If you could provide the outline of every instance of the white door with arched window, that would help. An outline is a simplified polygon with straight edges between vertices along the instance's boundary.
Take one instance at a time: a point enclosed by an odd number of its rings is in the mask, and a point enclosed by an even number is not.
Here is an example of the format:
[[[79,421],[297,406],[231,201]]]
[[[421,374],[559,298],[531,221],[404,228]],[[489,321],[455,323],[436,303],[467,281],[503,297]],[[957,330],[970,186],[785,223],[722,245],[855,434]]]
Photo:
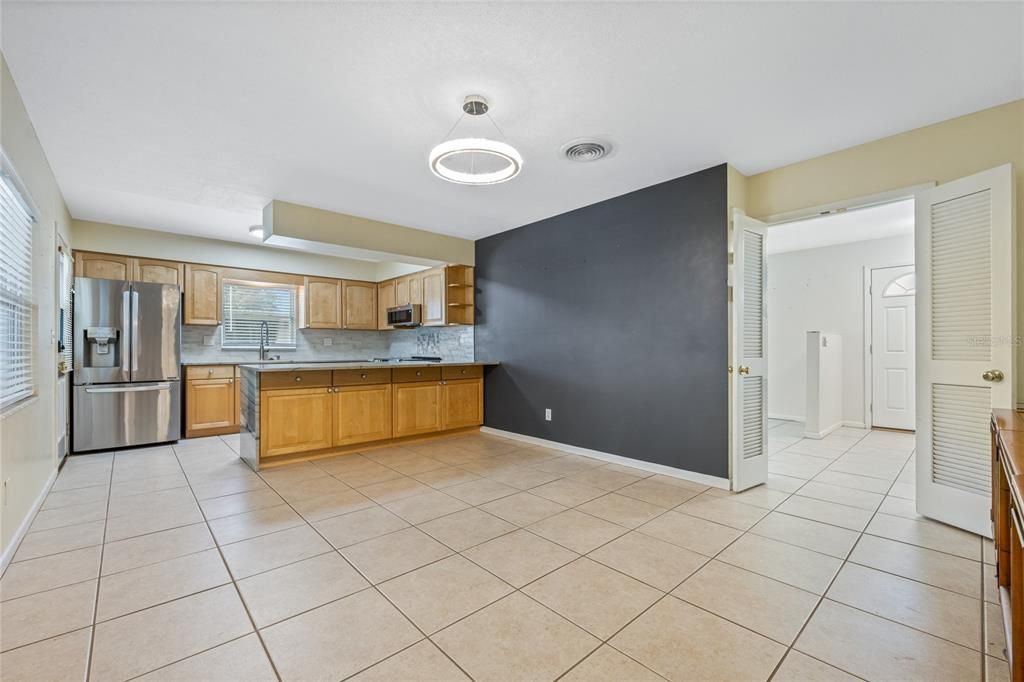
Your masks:
[[[914,431],[916,414],[915,387],[915,301],[916,295],[914,265],[871,269],[871,342],[870,349],[872,385],[870,426]]]

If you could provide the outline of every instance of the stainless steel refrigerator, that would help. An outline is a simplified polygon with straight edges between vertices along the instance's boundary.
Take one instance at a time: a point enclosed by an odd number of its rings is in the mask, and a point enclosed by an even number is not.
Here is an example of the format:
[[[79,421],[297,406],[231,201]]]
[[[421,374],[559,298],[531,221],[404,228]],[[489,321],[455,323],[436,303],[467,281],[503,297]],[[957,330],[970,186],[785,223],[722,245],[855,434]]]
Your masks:
[[[74,340],[72,450],[79,452],[177,440],[180,436],[180,381],[181,295],[177,285],[130,282],[76,277],[74,290],[73,323]]]

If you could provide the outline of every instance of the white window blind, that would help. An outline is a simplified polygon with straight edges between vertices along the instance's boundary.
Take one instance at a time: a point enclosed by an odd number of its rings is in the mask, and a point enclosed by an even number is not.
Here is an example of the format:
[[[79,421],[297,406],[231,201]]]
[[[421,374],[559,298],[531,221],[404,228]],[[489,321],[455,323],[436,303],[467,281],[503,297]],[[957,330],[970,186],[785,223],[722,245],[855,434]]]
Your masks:
[[[32,331],[33,317],[32,294],[32,232],[33,218],[26,204],[7,175],[0,175],[0,410],[34,394],[32,354]]]
[[[297,319],[297,286],[226,280],[223,286],[223,327],[222,348],[254,349],[259,347],[261,323],[267,321],[269,336],[268,346],[272,348],[292,348],[296,347]]]

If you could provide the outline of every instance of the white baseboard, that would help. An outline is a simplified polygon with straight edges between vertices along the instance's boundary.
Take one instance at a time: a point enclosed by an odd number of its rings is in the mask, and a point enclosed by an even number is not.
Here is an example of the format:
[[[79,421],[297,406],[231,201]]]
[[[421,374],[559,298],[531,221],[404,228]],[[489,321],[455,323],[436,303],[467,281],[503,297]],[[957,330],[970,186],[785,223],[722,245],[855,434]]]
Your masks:
[[[805,421],[805,417],[801,416],[768,414],[766,418],[773,420],[777,420],[797,422],[801,422],[801,423]]]
[[[816,439],[820,440],[843,426],[843,422],[838,422],[819,432],[805,431],[804,434],[804,438]]]
[[[864,429],[868,428],[864,422],[850,421],[844,421],[840,424],[844,427],[849,427],[853,428]]]
[[[46,484],[33,504],[15,533],[12,537],[10,542],[0,555],[0,575],[5,571],[20,543],[26,534],[42,504],[50,490],[59,472],[59,468],[55,468],[52,472]]]
[[[725,490],[729,490],[729,479],[717,477],[617,455],[575,446],[535,437],[483,426],[479,431],[494,435],[563,451],[572,454],[579,455],[669,476]]]

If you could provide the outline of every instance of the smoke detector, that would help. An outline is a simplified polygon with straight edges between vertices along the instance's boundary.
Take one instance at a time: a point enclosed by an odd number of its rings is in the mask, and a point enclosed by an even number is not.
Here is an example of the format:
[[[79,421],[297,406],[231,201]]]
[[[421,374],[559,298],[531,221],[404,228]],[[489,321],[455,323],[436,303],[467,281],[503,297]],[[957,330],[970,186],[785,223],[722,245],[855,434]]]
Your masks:
[[[562,154],[569,160],[582,163],[596,161],[605,157],[611,153],[611,145],[605,141],[589,138],[570,141],[562,147]]]

